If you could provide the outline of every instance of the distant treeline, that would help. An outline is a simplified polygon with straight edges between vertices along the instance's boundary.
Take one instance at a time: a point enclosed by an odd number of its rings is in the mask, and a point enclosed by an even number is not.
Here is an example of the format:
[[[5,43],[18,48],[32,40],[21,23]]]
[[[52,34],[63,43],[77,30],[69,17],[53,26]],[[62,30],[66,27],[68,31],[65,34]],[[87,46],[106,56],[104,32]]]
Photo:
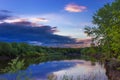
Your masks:
[[[82,54],[82,56],[84,55],[88,56],[92,55],[92,56],[96,54],[97,53],[95,49],[94,51],[94,48],[98,49],[96,47],[82,48],[61,48],[45,47],[32,45],[25,43],[18,43],[14,42],[10,43],[6,42],[0,42],[0,56],[4,56],[5,58],[5,56],[10,58],[14,58],[19,56],[20,57],[29,57],[27,56],[31,57],[35,57],[46,56],[51,56],[51,55],[53,56],[58,55],[60,57],[61,55],[61,57],[65,56],[63,57],[67,56],[65,57],[69,56],[73,57],[75,56],[80,57]]]
[[[48,55],[48,56],[51,55],[59,55],[70,56],[81,55],[81,53],[83,50],[79,48],[56,48],[48,47],[36,46],[25,43],[18,43],[14,42],[12,43],[4,42],[0,42],[0,56],[6,56],[10,58],[13,58],[19,56],[21,57],[24,56],[22,57],[27,56],[35,56],[39,57],[37,56]]]

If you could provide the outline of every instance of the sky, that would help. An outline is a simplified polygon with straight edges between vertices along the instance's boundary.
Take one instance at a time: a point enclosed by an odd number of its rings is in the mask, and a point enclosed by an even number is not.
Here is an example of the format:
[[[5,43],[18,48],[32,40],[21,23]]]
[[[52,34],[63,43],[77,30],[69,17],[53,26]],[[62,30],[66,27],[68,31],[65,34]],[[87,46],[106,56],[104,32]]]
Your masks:
[[[42,41],[43,38],[44,43],[49,43],[50,39],[52,42],[51,44],[55,42],[60,43],[65,43],[67,42],[74,43],[74,39],[86,39],[88,38],[84,32],[84,27],[87,26],[94,26],[92,23],[92,17],[96,11],[100,8],[104,6],[104,4],[113,2],[115,0],[0,0],[0,30],[1,35],[0,36],[0,40],[21,41],[40,42],[41,45]],[[7,24],[7,28],[2,26],[6,26]],[[60,39],[64,39],[62,40],[59,42]],[[45,42],[44,40],[49,40]],[[13,27],[8,27],[8,26],[12,26]],[[33,38],[35,39],[30,39]]]

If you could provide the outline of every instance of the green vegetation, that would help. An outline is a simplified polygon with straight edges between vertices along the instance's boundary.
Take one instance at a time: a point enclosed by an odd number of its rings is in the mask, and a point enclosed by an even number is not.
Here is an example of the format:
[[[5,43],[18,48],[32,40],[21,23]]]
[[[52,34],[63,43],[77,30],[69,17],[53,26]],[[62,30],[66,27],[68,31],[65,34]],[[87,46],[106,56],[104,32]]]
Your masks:
[[[119,80],[120,78],[118,75],[120,74],[119,70],[120,68],[120,0],[116,0],[112,3],[104,5],[105,6],[101,8],[94,14],[93,19],[93,24],[97,25],[95,27],[91,27],[87,26],[85,29],[85,33],[89,36],[92,37],[93,41],[95,44],[97,49],[93,49],[100,53],[101,54],[96,54],[102,57],[99,59],[105,62],[106,70],[106,72],[108,76],[110,79],[111,80]]]
[[[22,70],[25,64],[24,65],[24,60],[19,60],[18,56],[16,59],[11,60],[11,62],[9,62],[7,67],[5,67],[5,69],[0,70],[3,72],[8,72],[13,73],[17,71]]]
[[[91,48],[93,52],[93,49],[94,48],[96,47],[94,47],[90,48],[58,48],[46,47],[36,46],[30,45],[26,43],[14,43],[0,42],[0,56],[5,57],[9,58],[7,59],[9,60],[4,60],[0,61],[5,63],[1,64],[0,65],[0,73],[5,73],[9,72],[13,73],[23,69],[26,69],[29,65],[34,64],[39,64],[41,62],[56,60],[73,59],[83,59],[90,60],[94,63],[96,60],[91,56],[91,52],[88,50],[91,50]],[[89,51],[87,53],[84,51]]]
[[[65,58],[66,54],[68,56],[73,56],[73,54],[76,55],[80,55],[81,49],[69,48],[56,48],[48,47],[50,48],[46,47],[36,46],[30,45],[26,43],[14,43],[0,42],[0,56],[6,57],[6,56],[10,58],[11,60],[11,58],[15,58],[19,56],[20,57],[29,57],[27,56],[33,57],[48,56],[48,55],[51,56],[52,55],[53,56],[57,56],[58,55],[59,56],[64,55]]]
[[[103,54],[106,59],[113,58],[117,58],[115,59],[119,58],[120,54],[120,41],[119,43],[120,39],[120,0],[114,0],[116,1],[110,4],[106,4],[103,8],[100,9],[94,14],[93,19],[93,24],[97,25],[94,27],[86,27],[85,29],[85,33],[86,33],[93,38],[93,40],[96,45],[100,50],[101,50],[102,56]]]
[[[55,60],[70,59],[81,58],[81,49],[77,48],[79,49],[73,48],[58,48],[46,47],[36,46],[30,45],[26,43],[14,43],[0,42],[0,57],[1,57],[0,59],[1,63],[4,63],[2,64],[0,64],[0,69],[3,69],[1,70],[0,71],[0,73],[9,72],[15,72],[20,70],[23,69],[27,68],[30,64],[38,63],[48,61]],[[3,57],[3,61],[2,59]]]

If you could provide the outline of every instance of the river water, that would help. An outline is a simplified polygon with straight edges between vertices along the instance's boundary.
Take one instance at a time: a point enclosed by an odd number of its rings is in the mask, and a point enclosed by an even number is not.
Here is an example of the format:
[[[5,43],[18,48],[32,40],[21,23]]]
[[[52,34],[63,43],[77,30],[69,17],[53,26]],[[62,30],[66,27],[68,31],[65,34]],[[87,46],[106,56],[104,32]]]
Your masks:
[[[0,80],[108,80],[106,75],[105,72],[106,72],[104,66],[96,62],[94,65],[89,61],[81,60],[61,60],[59,61],[52,61],[42,62],[38,64],[32,64],[27,67],[26,70],[22,70],[15,73],[8,73],[0,74]]]

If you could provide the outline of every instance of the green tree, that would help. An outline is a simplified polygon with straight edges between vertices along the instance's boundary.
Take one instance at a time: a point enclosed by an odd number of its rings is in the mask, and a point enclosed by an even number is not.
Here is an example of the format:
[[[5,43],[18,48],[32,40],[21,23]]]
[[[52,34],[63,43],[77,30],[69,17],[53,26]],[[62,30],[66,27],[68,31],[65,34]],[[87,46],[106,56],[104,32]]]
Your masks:
[[[10,43],[0,42],[0,54],[7,56],[12,57],[11,55],[12,51],[12,47]]]
[[[120,41],[119,43],[120,39],[120,0],[115,0],[115,2],[109,4],[103,5],[105,6],[101,8],[94,14],[93,19],[93,24],[97,25],[94,27],[86,27],[85,29],[85,33],[87,33],[87,35],[92,37],[94,41],[97,45],[98,46],[102,48],[102,53],[104,53],[104,54],[107,58],[111,58],[113,57],[117,58],[120,54]]]

